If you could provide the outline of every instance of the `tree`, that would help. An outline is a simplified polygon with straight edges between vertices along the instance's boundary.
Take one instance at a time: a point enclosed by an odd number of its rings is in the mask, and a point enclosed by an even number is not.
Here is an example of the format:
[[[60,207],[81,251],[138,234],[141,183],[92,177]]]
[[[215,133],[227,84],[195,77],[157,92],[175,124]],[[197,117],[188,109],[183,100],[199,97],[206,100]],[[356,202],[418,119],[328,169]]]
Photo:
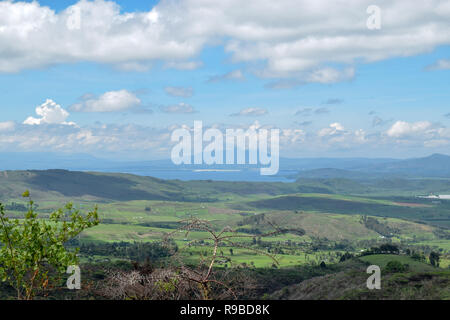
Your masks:
[[[393,273],[404,272],[408,270],[409,266],[407,264],[403,264],[400,262],[395,260],[393,261],[389,261],[386,266],[385,269],[385,271],[389,273]]]
[[[380,253],[386,253],[395,254],[399,254],[399,248],[397,246],[387,243],[386,244],[382,244],[379,248],[380,249]]]
[[[99,224],[97,208],[85,216],[81,215],[79,211],[74,209],[72,204],[68,203],[65,207],[57,210],[51,214],[48,219],[40,219],[35,211],[36,207],[34,203],[30,198],[30,194],[27,190],[22,196],[28,199],[28,209],[23,219],[11,219],[6,216],[4,206],[0,202],[0,278],[3,282],[7,282],[16,290],[18,299],[32,300],[38,290],[45,290],[49,285],[50,278],[49,273],[54,270],[63,274],[69,265],[78,265],[77,250],[70,252],[63,246],[67,241],[75,237],[84,230]]]
[[[439,267],[440,254],[436,252],[432,251],[429,256],[430,264],[433,266]]]
[[[422,262],[426,262],[426,257],[422,254],[417,252],[413,252],[411,256],[412,259],[418,261]]]
[[[351,253],[347,252],[341,256],[340,261],[341,262],[343,262],[354,257]]]
[[[166,235],[166,240],[171,240],[181,231],[185,231],[185,240],[191,232],[204,232],[206,235],[204,240],[194,240],[187,244],[183,249],[187,250],[192,246],[203,243],[209,250],[201,254],[200,262],[185,264],[184,255],[179,252],[173,254],[167,264],[148,273],[137,270],[130,272],[112,272],[106,281],[106,285],[100,292],[109,298],[116,299],[160,300],[174,299],[179,300],[217,300],[244,297],[258,288],[256,282],[245,262],[233,267],[232,259],[222,255],[222,248],[229,247],[230,255],[234,255],[233,248],[244,248],[258,254],[264,255],[272,259],[273,263],[272,267],[277,268],[278,262],[274,256],[250,246],[237,240],[250,240],[255,236],[238,234],[236,230],[226,227],[219,231],[215,229],[209,221],[191,218],[181,222],[182,226],[175,231]],[[271,224],[276,231],[261,235],[263,237],[270,237],[284,233],[284,231]],[[219,265],[227,267],[219,269]]]

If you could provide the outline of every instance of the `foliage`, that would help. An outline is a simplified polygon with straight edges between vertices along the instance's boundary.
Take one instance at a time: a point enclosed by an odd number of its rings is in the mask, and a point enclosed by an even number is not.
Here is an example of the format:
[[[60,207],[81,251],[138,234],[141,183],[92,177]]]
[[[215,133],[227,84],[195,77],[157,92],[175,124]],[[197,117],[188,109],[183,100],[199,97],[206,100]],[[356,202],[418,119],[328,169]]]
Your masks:
[[[139,242],[130,243],[126,242],[100,243],[89,243],[81,244],[80,249],[81,254],[90,256],[94,255],[105,256],[109,256],[128,259],[132,261],[140,262],[144,262],[148,260],[152,262],[168,257],[178,250],[176,243],[172,241],[168,243],[154,242],[145,243]]]
[[[245,248],[252,251],[256,254],[266,255],[278,264],[274,256],[236,241],[243,238],[252,240],[253,236],[239,234],[228,226],[217,232],[209,221],[193,218],[183,221],[183,226],[166,236],[166,240],[170,242],[175,233],[185,231],[185,239],[192,233],[201,231],[207,234],[207,238],[201,240],[209,246],[213,252],[205,251],[199,263],[195,265],[187,265],[184,261],[182,256],[174,254],[171,258],[171,264],[158,269],[148,268],[131,272],[111,272],[102,291],[106,297],[116,299],[178,299],[201,300],[237,298],[248,295],[248,291],[254,290],[255,281],[248,272],[248,265],[242,265],[236,268],[217,269],[217,266],[225,261],[230,262],[229,258],[223,254],[222,247],[228,247],[231,256],[234,248]],[[276,231],[260,236],[265,237],[274,236],[286,232],[273,226]]]
[[[424,255],[420,253],[416,252],[413,252],[411,256],[412,259],[417,261],[424,262],[426,261],[426,259]]]
[[[391,273],[396,273],[403,272],[407,271],[409,267],[407,264],[403,264],[399,261],[389,261],[386,266],[385,269],[386,272]]]
[[[350,259],[354,257],[354,255],[350,254],[351,253],[347,252],[340,257],[340,262],[343,262]]]
[[[381,223],[375,218],[366,216],[362,216],[361,220],[364,223],[365,227],[378,233],[387,238],[392,238],[394,234],[398,233],[398,230],[395,230],[383,223]]]
[[[49,285],[49,272],[53,270],[60,272],[65,272],[68,266],[77,264],[77,250],[70,252],[64,247],[64,243],[76,236],[84,230],[99,223],[97,208],[90,212],[85,217],[69,203],[62,209],[57,210],[50,215],[48,220],[40,219],[35,211],[35,204],[30,198],[28,190],[22,196],[29,199],[27,212],[22,220],[6,218],[4,206],[0,203],[0,241],[2,245],[0,249],[0,277],[3,282],[7,282],[16,289],[18,299],[33,299],[37,290],[45,290]]]
[[[436,252],[432,251],[434,252],[431,252],[429,256],[430,264],[434,266],[439,267],[440,254]]]
[[[383,244],[378,247],[373,247],[369,250],[364,251],[361,255],[361,256],[379,254],[399,254],[400,250],[398,246],[392,244],[386,243],[384,244]]]

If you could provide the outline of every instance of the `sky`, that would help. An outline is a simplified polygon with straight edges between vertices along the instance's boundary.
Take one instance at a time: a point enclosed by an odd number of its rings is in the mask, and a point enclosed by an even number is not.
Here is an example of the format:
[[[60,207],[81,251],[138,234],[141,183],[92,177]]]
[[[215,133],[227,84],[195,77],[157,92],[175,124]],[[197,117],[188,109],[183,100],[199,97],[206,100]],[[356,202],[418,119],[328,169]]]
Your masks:
[[[242,1],[235,0],[103,1],[42,0],[38,1],[0,1],[0,152],[30,152],[83,153],[106,158],[144,160],[170,158],[171,132],[180,127],[192,128],[195,120],[203,121],[205,127],[226,128],[280,128],[280,156],[285,157],[418,157],[436,153],[450,154],[450,0],[433,0],[414,3],[405,0],[335,1],[316,0]],[[380,9],[379,29],[369,28],[367,24],[373,13],[366,10],[372,4]]]

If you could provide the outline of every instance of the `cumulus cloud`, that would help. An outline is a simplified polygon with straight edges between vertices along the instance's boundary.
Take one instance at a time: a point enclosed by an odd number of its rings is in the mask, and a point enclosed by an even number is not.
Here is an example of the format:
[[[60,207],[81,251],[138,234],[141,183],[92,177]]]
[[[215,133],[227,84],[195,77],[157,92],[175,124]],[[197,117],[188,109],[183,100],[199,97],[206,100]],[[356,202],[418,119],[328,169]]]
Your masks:
[[[126,90],[120,90],[118,91],[113,91],[107,92],[98,97],[88,94],[81,98],[82,102],[75,104],[70,107],[70,110],[80,112],[116,112],[128,110],[135,107],[141,105],[141,101],[135,94],[130,92]]]
[[[149,152],[162,157],[170,155],[170,131],[166,128],[156,128],[133,125],[109,125],[103,124],[80,127],[76,126],[32,126],[31,125],[17,125],[15,130],[6,132],[0,131],[0,150],[8,150],[44,152],[74,152],[72,151],[98,154],[99,152],[115,154],[126,156],[131,154],[141,156],[148,156]]]
[[[268,113],[267,109],[250,107],[251,108],[246,108],[241,110],[240,112],[231,114],[230,116],[236,117],[237,116],[262,116],[267,114]]]
[[[85,61],[113,64],[125,70],[145,70],[154,61],[163,61],[167,66],[192,69],[198,66],[195,60],[206,46],[212,43],[222,45],[231,58],[231,63],[249,63],[261,77],[294,78],[307,82],[332,83],[351,79],[355,73],[353,66],[357,63],[368,63],[394,57],[403,57],[427,52],[439,46],[450,44],[450,3],[445,0],[420,1],[413,5],[408,1],[395,1],[381,0],[376,3],[382,8],[382,29],[376,32],[366,28],[367,8],[373,0],[354,1],[350,7],[339,1],[280,0],[275,2],[271,0],[242,1],[238,0],[214,1],[194,0],[176,1],[160,1],[152,10],[144,12],[122,12],[116,3],[102,0],[90,1],[82,0],[67,9],[57,12],[36,2],[0,1],[0,47],[0,72],[12,72],[62,63]],[[68,21],[74,17],[75,8],[80,10],[80,28],[68,28]],[[237,72],[229,78],[239,79],[243,77]]]
[[[321,137],[329,136],[333,136],[345,133],[346,132],[344,127],[339,123],[338,122],[330,124],[328,128],[324,128],[319,131],[318,134]]]
[[[69,113],[59,105],[51,99],[47,99],[42,105],[36,107],[35,111],[39,118],[31,117],[31,116],[26,119],[22,124],[31,125],[52,124],[73,125],[76,123],[72,122],[66,122],[66,120],[69,116]]]
[[[81,127],[66,125],[29,125],[10,122],[0,123],[0,150],[11,150],[49,152],[72,152],[74,151],[95,154],[99,153],[138,157],[146,157],[150,154],[155,157],[164,158],[169,158],[172,144],[170,138],[173,130],[180,127],[192,130],[192,123],[167,127],[152,127],[129,124],[118,125],[97,123]],[[368,133],[358,128],[350,128],[339,122],[335,122],[320,130],[314,129],[299,128],[298,124],[285,127],[277,127],[270,124],[255,121],[250,124],[229,125],[225,124],[213,124],[209,127],[217,128],[223,132],[227,129],[267,129],[276,128],[280,129],[280,144],[281,156],[288,156],[296,157],[308,154],[320,154],[324,155],[337,154],[345,155],[350,150],[363,155],[372,152],[377,155],[392,156],[393,149],[397,151],[399,155],[417,148],[420,153],[427,149],[431,152],[443,152],[450,144],[450,129],[438,124],[430,125],[419,125],[415,122],[408,123],[392,137],[385,131],[375,131]],[[415,132],[408,135],[404,132]]]
[[[188,88],[182,87],[166,87],[165,90],[166,93],[171,96],[176,97],[190,98],[193,94],[193,89],[189,87]]]
[[[412,123],[404,121],[396,121],[387,132],[387,136],[398,138],[419,134],[424,134],[432,128],[432,123],[428,121],[424,121],[416,122]]]
[[[369,136],[364,129],[358,129],[354,130],[346,129],[340,122],[336,122],[331,124],[327,127],[320,130],[317,133],[318,141],[314,140],[310,142],[313,145],[319,146],[325,149],[333,148],[352,149],[356,149],[363,145],[367,145],[369,142],[374,143],[379,142],[379,139],[374,139]]]
[[[187,114],[194,113],[196,112],[194,108],[190,105],[185,103],[181,103],[174,105],[164,106],[160,107],[160,110],[165,113],[180,114]]]

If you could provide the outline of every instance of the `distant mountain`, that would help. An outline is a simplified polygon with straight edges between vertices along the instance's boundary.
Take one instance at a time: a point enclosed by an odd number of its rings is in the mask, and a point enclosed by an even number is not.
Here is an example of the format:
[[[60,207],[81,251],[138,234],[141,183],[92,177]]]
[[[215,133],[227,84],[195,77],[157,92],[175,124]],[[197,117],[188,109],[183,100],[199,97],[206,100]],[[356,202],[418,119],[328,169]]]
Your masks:
[[[0,171],[0,199],[17,199],[27,188],[32,194],[34,199],[44,200],[81,198],[88,199],[98,199],[124,201],[133,200],[160,200],[209,202],[214,201],[226,194],[246,195],[251,194],[260,194],[275,195],[302,192],[315,192],[328,193],[329,189],[313,186],[300,186],[295,184],[279,183],[237,182],[211,181],[192,181],[164,180],[150,177],[119,173],[86,172],[70,171],[57,169],[55,170]]]
[[[450,156],[439,154],[434,154],[430,156],[422,158],[415,158],[403,160],[376,159],[378,163],[360,160],[352,162],[351,159],[343,159],[343,161],[337,161],[335,166],[324,167],[317,169],[313,169],[302,171],[295,175],[296,178],[326,179],[339,178],[352,179],[359,180],[387,178],[410,178],[417,177],[450,178]],[[318,165],[323,164],[327,164],[323,158],[320,162],[318,158]],[[343,164],[349,165],[345,168],[341,168]]]
[[[390,173],[405,174],[410,176],[431,177],[450,177],[450,156],[441,154],[434,154],[430,156],[422,158],[416,158],[392,162],[385,163],[367,167],[363,171],[372,172],[377,172]]]
[[[178,169],[193,168],[197,169],[208,168],[215,168],[219,169],[231,166],[228,165],[174,165],[170,159],[160,160],[134,161],[126,161],[101,159],[87,154],[66,154],[33,152],[10,152],[6,153],[0,153],[0,170],[36,170],[55,169],[78,170],[87,170],[131,168],[151,168]],[[331,168],[349,170],[395,162],[395,159],[387,158],[372,159],[366,158],[280,158],[280,168],[284,170],[308,170],[326,168]],[[233,167],[240,168],[253,168],[257,166],[253,165],[233,165]],[[246,155],[248,160],[248,151]]]
[[[283,181],[286,177],[293,180],[300,178],[324,179],[340,178],[357,180],[390,177],[450,177],[450,156],[439,154],[434,154],[428,157],[402,160],[387,158],[301,158],[297,159],[281,158],[279,167],[280,171],[277,177],[266,177],[262,180],[256,165],[174,165],[170,159],[164,160],[134,161],[120,161],[98,158],[85,154],[27,153],[0,153],[0,170],[37,170],[60,169],[76,171],[87,171],[129,173],[144,176],[151,176],[163,179],[200,180]],[[228,170],[235,170],[238,172],[196,172],[205,169]]]
[[[431,194],[448,194],[450,187],[450,179],[413,179],[387,178],[379,179],[337,178],[333,177],[320,179],[308,178],[301,178],[292,183],[274,182],[225,181],[202,180],[198,181],[163,180],[151,177],[120,173],[86,172],[59,170],[29,170],[25,171],[0,171],[0,200],[19,199],[21,194],[28,189],[33,194],[33,199],[41,201],[53,201],[57,199],[64,201],[70,201],[77,199],[100,201],[154,200],[208,202],[212,202],[228,197],[232,199],[235,195],[242,196],[256,194],[269,196],[290,195],[301,193],[339,194],[365,195],[369,194],[406,195]],[[332,169],[330,173],[344,174],[346,172]],[[364,173],[351,172],[365,177]],[[267,203],[262,206],[270,207]]]

